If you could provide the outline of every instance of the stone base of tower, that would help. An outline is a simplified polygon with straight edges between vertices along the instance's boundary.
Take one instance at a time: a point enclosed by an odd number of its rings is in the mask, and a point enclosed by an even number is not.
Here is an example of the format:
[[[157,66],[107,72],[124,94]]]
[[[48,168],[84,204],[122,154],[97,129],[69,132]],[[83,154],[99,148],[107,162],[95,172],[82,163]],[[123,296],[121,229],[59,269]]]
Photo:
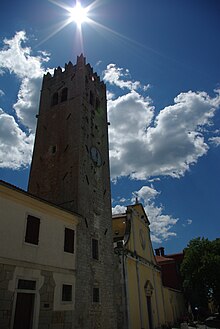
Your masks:
[[[75,329],[83,329],[81,328],[90,329],[117,329],[116,318],[116,313],[114,299],[113,269],[114,267],[112,249],[108,247],[108,243],[101,241],[99,260],[85,259],[84,255],[78,254],[77,261],[76,289],[75,316]],[[79,234],[79,239],[87,250],[91,243],[91,235],[88,231],[88,234],[85,233]],[[87,229],[85,223],[81,224]],[[94,295],[99,291],[99,296]],[[107,249],[109,253],[105,253]],[[80,232],[83,232],[82,228]]]

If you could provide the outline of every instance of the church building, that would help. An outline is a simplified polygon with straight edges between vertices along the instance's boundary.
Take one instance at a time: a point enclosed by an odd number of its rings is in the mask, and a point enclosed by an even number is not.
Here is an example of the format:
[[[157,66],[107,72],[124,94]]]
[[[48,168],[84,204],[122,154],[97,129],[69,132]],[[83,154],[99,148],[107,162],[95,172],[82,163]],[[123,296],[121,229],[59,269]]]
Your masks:
[[[132,329],[140,328],[149,329],[161,328],[165,326],[170,326],[183,318],[185,310],[183,295],[180,289],[169,284],[163,284],[163,277],[160,264],[154,254],[150,237],[149,221],[142,205],[138,203],[128,206],[126,212],[122,214],[113,215],[112,221],[113,229],[113,236],[115,256],[115,278],[114,282],[115,290],[115,299],[117,314],[117,320],[118,328],[125,329],[129,328]],[[175,272],[175,268],[169,272],[172,279]]]

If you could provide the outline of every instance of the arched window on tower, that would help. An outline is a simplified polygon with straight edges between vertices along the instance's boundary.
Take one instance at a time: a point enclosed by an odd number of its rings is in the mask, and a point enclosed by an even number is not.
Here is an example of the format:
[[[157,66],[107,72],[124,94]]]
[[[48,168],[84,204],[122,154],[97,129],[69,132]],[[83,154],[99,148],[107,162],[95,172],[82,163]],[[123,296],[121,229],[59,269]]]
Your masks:
[[[52,97],[51,104],[53,106],[58,104],[58,94],[59,93],[55,92]]]
[[[68,90],[68,88],[63,88],[61,94],[61,102],[63,102],[67,100]]]

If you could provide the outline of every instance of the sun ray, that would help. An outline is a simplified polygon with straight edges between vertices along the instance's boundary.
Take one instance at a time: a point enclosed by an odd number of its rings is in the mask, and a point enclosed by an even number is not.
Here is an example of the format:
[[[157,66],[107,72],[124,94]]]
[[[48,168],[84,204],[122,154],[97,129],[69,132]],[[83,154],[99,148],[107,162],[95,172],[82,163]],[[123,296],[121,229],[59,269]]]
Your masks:
[[[71,8],[62,2],[54,0],[47,0],[50,2],[62,8],[63,9],[67,10],[67,12],[69,8]]]
[[[66,21],[62,21],[56,29],[55,27],[55,31],[54,29],[52,33],[51,33],[45,38],[36,45],[38,46],[42,44],[48,40],[59,32],[68,25],[70,24],[69,20],[64,20]]]
[[[135,40],[128,37],[104,25],[99,23],[96,21],[89,18],[87,22],[88,23],[93,27],[97,27],[97,31],[102,29],[103,30],[107,31],[108,33],[112,34],[119,39],[125,41],[123,42],[127,42],[128,47],[129,46],[133,45],[137,52],[137,48],[138,49],[146,50],[160,57],[179,63],[178,61],[171,58],[172,57],[167,56],[156,50],[151,47],[148,46]]]
[[[77,28],[76,31],[76,38],[80,43],[80,48],[83,53],[83,37],[82,24],[85,23],[96,29],[98,31],[105,31],[113,35],[120,40],[127,43],[128,46],[138,47],[139,50],[144,49],[149,51],[159,56],[166,57],[154,49],[136,41],[122,34],[121,34],[114,30],[92,19],[90,13],[98,8],[98,7],[103,5],[103,1],[99,0],[94,1],[86,7],[81,6],[80,0],[75,0],[75,6],[71,7],[60,1],[56,0],[47,0],[50,2],[65,10],[66,12],[66,16],[65,20],[61,22],[58,28],[57,28],[42,41],[38,45],[43,43],[55,35],[68,25],[74,22]]]

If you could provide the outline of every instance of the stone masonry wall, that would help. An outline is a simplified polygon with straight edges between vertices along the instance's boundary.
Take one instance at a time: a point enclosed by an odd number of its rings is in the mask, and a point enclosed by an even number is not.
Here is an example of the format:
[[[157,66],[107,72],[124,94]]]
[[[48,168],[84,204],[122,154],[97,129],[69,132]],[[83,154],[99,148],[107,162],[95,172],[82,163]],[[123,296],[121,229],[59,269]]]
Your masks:
[[[0,264],[0,328],[3,329],[9,329],[10,327],[10,323],[12,312],[13,301],[14,293],[10,291],[8,291],[8,286],[9,282],[13,277],[15,266],[10,265]]]
[[[125,274],[123,266],[123,258],[125,257],[116,247],[114,255],[114,299],[116,308],[117,324],[117,329],[128,329],[127,312],[127,304],[126,293],[125,278],[124,276]]]
[[[72,329],[74,325],[73,316],[73,311],[54,311],[54,295],[55,283],[53,277],[53,272],[49,271],[42,270],[41,274],[44,278],[42,287],[35,293],[40,295],[40,304],[38,309],[39,313],[38,324],[37,329]],[[14,303],[14,299],[16,298],[16,291],[8,291],[9,281],[13,280],[15,270],[16,266],[3,264],[0,264],[0,329],[10,329],[13,321],[12,315]],[[37,302],[35,297],[35,303],[34,308],[37,309]]]

